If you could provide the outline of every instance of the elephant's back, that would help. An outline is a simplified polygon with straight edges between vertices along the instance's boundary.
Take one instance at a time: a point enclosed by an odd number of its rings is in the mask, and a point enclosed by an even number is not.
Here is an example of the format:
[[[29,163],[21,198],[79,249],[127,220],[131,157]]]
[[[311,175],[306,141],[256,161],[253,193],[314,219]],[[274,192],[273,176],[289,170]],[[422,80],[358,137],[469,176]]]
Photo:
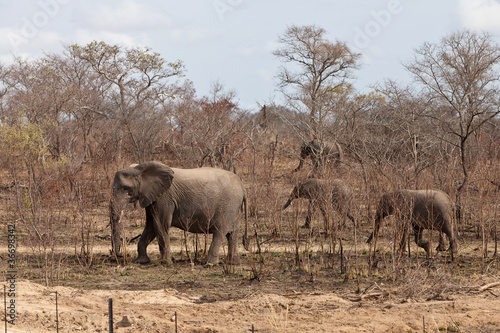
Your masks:
[[[207,167],[202,167],[200,168],[187,169],[171,168],[174,172],[174,178],[185,181],[196,180],[202,180],[204,179],[209,182],[214,182],[229,181],[239,183],[241,183],[241,179],[235,174],[229,171],[223,169]]]
[[[236,174],[222,169],[207,167],[201,167],[203,168],[184,169],[172,168],[174,175],[173,182],[178,184],[181,186],[186,186],[191,189],[197,189],[204,192],[213,192],[209,195],[227,195],[239,197],[245,195],[245,189],[241,180]]]
[[[428,200],[432,200],[435,203],[440,203],[447,204],[451,203],[451,199],[447,193],[441,190],[435,189],[428,189],[426,190],[416,190],[413,192],[419,193],[426,197]]]
[[[426,190],[413,190],[414,193],[418,193],[424,198],[423,202],[427,208],[427,211],[431,212],[432,210],[434,216],[438,216],[442,215],[443,218],[447,219],[451,218],[452,206],[452,202],[448,194],[441,190],[433,189],[428,189]]]

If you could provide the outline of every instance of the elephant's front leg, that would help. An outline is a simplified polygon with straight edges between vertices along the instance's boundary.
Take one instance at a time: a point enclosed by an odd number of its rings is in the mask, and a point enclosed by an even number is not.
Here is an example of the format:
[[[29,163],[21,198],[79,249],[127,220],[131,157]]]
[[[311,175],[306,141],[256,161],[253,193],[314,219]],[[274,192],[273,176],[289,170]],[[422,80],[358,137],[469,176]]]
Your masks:
[[[138,257],[133,261],[135,262],[143,264],[149,263],[151,261],[147,254],[147,247],[156,236],[155,229],[152,222],[150,218],[148,218],[149,214],[146,212],[147,217],[146,218],[146,225],[140,238],[138,244]]]
[[[446,242],[443,231],[442,233],[441,231],[439,234],[439,244],[437,248],[436,247],[436,251],[446,251]]]
[[[422,236],[423,232],[423,228],[422,228],[418,226],[414,225],[415,241],[416,244],[420,247],[424,248],[425,249],[427,258],[429,258],[430,252],[429,246],[429,242],[423,241]]]
[[[404,254],[407,242],[408,242],[408,234],[409,232],[407,227],[403,225],[403,229],[400,231],[402,232],[400,245],[399,246],[399,252],[401,256]]]

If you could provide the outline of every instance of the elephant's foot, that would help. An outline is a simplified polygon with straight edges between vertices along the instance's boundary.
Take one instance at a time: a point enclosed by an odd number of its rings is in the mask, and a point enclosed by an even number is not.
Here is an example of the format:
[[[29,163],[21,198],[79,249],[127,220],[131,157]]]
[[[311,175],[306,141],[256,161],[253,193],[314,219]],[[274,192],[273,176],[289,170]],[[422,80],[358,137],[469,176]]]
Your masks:
[[[241,263],[240,257],[237,255],[235,256],[228,256],[226,260],[227,260],[226,264],[235,265],[240,265]]]
[[[449,250],[448,248],[447,250],[444,244],[439,244],[437,248],[436,247],[436,251],[440,252]]]
[[[215,256],[212,256],[208,255],[206,262],[206,264],[204,265],[211,266],[218,265],[219,263],[219,258]]]
[[[151,262],[150,258],[147,256],[140,256],[138,257],[132,262],[142,264],[147,264]]]
[[[243,236],[242,240],[244,248],[247,251],[249,251],[249,243],[250,241],[248,236]]]
[[[122,258],[123,256],[124,255],[120,252],[115,252],[111,250],[110,253],[111,255],[116,257],[118,258]]]
[[[173,263],[172,259],[170,258],[162,258],[161,257],[160,262],[163,264],[167,266],[171,266]]]
[[[454,247],[450,245],[446,250],[441,250],[444,251],[445,251],[453,253],[457,253],[458,251],[456,246]]]

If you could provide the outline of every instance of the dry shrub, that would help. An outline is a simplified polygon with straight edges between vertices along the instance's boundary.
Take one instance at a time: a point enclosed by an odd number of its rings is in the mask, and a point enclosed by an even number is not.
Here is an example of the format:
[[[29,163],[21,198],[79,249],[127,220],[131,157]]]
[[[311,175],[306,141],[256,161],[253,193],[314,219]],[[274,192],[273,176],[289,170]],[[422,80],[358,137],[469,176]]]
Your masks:
[[[407,299],[426,299],[439,297],[446,293],[454,292],[460,289],[460,282],[453,276],[452,272],[444,267],[430,268],[425,264],[422,263],[410,268],[408,267],[401,269],[402,273],[398,279],[397,295],[402,298]]]

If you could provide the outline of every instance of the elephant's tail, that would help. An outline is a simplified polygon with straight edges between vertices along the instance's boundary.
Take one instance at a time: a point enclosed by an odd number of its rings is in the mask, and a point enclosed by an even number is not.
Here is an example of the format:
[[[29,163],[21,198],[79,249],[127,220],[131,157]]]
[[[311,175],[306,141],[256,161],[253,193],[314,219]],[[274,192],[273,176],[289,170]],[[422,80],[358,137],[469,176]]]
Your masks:
[[[373,231],[368,238],[366,242],[366,243],[370,244],[373,238],[374,234]]]
[[[247,201],[247,197],[246,192],[243,197],[242,203],[242,207],[241,207],[244,211],[245,225],[245,229],[243,239],[243,244],[244,248],[248,251],[249,247],[248,232],[248,216]]]

